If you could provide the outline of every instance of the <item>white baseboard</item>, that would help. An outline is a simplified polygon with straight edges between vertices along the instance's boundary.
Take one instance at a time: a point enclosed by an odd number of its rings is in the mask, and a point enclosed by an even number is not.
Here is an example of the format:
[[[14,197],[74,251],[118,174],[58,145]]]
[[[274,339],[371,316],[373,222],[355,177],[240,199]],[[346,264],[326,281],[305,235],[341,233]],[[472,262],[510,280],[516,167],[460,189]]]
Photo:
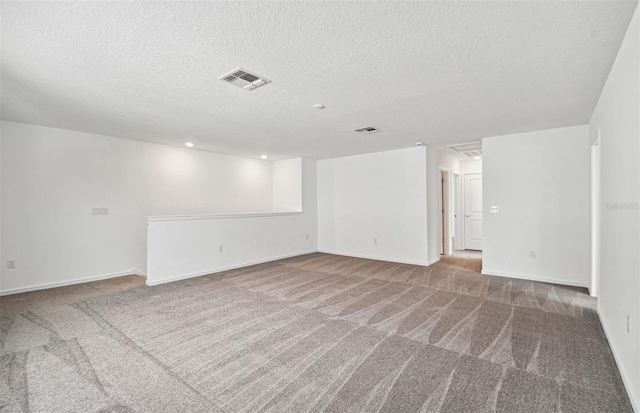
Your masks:
[[[612,341],[605,325],[601,320],[599,308],[597,311],[599,320],[604,332],[615,360],[617,366],[619,371],[626,391],[633,408],[634,412],[639,412],[638,406],[633,399],[630,385],[629,381],[627,380],[621,367],[622,365],[618,356],[613,346],[611,345]]]
[[[135,275],[141,276],[142,277],[147,278],[147,274],[144,272],[135,268],[132,268],[131,273]]]
[[[5,290],[0,290],[0,296],[16,294],[47,289],[67,286],[84,283],[120,277],[128,275],[137,275],[144,276],[142,272],[132,269],[132,270],[115,273],[100,275],[57,282],[40,284],[32,286],[16,288]]]
[[[513,274],[501,272],[497,272],[492,270],[482,269],[481,273],[487,275],[512,278],[533,281],[548,283],[571,286],[581,287],[588,288],[590,284],[586,283],[582,283],[558,278],[554,278],[531,276],[523,274]]]
[[[266,259],[258,260],[235,265],[210,269],[193,273],[184,274],[159,280],[154,280],[150,281],[148,275],[146,284],[149,286],[154,286],[171,282],[197,277],[231,270],[279,260],[313,253],[318,252],[317,250],[307,250],[309,251],[300,252],[278,256]]]
[[[428,261],[427,266],[430,266],[440,261],[440,257],[438,257],[432,260]]]
[[[408,260],[401,260],[394,258],[376,256],[372,256],[364,254],[351,253],[347,252],[342,252],[327,250],[318,250],[318,252],[336,255],[359,258],[398,263],[415,265],[422,266],[427,266],[431,264],[425,262],[421,262]],[[439,261],[439,257],[435,262]]]

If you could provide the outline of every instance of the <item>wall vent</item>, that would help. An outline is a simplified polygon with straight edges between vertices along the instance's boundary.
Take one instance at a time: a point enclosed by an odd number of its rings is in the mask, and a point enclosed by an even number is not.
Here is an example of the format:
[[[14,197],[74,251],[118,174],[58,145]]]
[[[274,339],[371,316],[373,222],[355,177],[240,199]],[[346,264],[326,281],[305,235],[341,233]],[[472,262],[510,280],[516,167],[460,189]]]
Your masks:
[[[241,68],[238,68],[220,77],[219,80],[221,80],[243,89],[250,91],[254,90],[271,82],[272,81]]]
[[[451,145],[446,146],[456,151],[464,156],[468,158],[477,159],[482,157],[482,142],[474,142],[470,143]]]
[[[368,134],[380,132],[380,130],[374,127],[362,127],[364,128],[355,129],[356,132],[363,134]]]

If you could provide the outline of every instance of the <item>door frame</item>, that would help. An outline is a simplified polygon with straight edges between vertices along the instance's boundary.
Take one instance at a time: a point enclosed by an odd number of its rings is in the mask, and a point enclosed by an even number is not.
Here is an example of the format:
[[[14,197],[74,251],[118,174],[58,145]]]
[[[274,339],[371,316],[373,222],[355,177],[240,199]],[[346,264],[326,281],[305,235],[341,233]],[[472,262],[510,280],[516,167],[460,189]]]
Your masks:
[[[591,296],[596,297],[598,296],[600,284],[600,247],[601,203],[601,197],[600,176],[601,172],[600,161],[600,129],[598,129],[596,139],[591,146],[591,179],[590,183],[591,187],[591,257],[591,269],[590,286],[589,291]]]
[[[439,183],[438,187],[439,189],[439,208],[438,212],[439,220],[439,236],[440,252],[444,255],[453,255],[452,229],[454,229],[452,207],[451,209],[452,200],[451,170],[445,168],[439,167],[438,179]]]
[[[451,173],[452,180],[451,192],[452,201],[451,204],[453,206],[452,210],[453,214],[452,220],[453,226],[453,230],[452,232],[454,237],[453,246],[453,251],[462,249],[462,234],[461,211],[461,175],[458,173]]]

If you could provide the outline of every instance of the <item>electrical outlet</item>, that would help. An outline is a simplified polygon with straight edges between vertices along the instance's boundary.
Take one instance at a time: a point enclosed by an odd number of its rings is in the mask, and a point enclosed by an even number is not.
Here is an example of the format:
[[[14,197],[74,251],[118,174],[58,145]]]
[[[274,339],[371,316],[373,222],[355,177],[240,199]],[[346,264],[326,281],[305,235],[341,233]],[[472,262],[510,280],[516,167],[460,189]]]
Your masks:
[[[224,248],[223,244],[220,244],[218,247],[218,252],[223,252],[223,248]]]
[[[529,253],[529,257],[533,259],[537,258],[536,257],[536,251],[532,250],[530,250]]]
[[[373,238],[373,244],[377,244],[377,238]]]
[[[627,313],[627,325],[626,323],[627,332],[629,335],[630,329],[630,317]]]
[[[497,206],[491,206],[490,210],[491,214],[498,214],[499,212],[499,207]]]
[[[92,207],[92,215],[109,215],[109,208],[105,207]]]
[[[7,268],[10,269],[15,269],[16,267],[16,260],[14,259],[8,259],[7,262]]]

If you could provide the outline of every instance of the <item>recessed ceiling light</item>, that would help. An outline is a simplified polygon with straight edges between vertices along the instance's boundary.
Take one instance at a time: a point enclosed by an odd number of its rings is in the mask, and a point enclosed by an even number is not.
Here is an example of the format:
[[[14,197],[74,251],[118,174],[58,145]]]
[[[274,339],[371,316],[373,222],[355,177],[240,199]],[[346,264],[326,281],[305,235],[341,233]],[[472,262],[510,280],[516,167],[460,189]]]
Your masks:
[[[323,109],[326,107],[322,104],[316,104],[312,106],[314,107],[312,108],[317,109]]]
[[[261,155],[261,159],[267,159],[267,155]]]
[[[481,157],[479,156],[474,156],[474,159],[477,160],[481,159]]]
[[[193,147],[194,145],[195,144],[191,142],[187,142],[186,141],[185,146],[189,147]]]

